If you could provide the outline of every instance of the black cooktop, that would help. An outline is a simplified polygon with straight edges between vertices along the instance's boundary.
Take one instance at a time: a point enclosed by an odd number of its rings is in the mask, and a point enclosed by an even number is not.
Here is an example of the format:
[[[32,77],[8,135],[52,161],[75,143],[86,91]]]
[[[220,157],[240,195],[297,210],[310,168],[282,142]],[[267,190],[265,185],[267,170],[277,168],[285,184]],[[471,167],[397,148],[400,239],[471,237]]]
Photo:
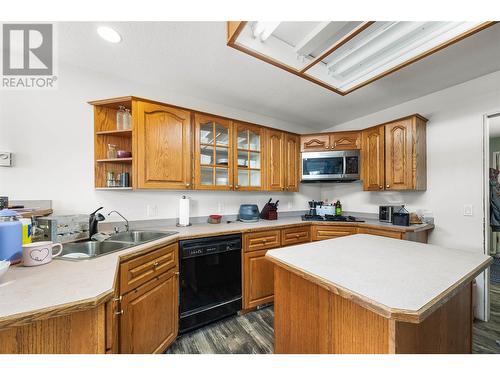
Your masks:
[[[304,214],[306,215],[302,215],[302,220],[305,221],[316,221],[347,222],[365,222],[365,221],[352,216],[334,215],[316,215]]]

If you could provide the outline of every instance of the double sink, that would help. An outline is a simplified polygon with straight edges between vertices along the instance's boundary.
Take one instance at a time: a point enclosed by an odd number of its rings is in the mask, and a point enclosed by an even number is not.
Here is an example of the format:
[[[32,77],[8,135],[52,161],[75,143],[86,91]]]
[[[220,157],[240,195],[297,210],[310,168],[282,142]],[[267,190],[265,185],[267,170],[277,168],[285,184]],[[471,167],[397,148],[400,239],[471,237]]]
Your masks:
[[[64,244],[62,253],[58,258],[66,260],[81,260],[98,257],[104,255],[114,252],[123,250],[152,241],[167,237],[177,233],[178,232],[162,232],[133,230],[133,231],[122,232],[111,235],[110,238],[101,242],[95,241],[88,241]]]

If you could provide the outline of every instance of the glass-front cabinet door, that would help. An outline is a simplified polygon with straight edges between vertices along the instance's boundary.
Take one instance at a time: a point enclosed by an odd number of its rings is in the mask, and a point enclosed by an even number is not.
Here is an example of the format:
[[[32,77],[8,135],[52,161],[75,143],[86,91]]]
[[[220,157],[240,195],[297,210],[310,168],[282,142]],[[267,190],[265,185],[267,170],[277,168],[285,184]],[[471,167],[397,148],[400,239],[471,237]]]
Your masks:
[[[233,188],[232,157],[232,146],[231,142],[232,136],[232,130],[231,121],[226,119],[200,114],[195,114],[195,188],[199,189],[222,190],[230,190]]]
[[[261,190],[263,185],[263,176],[262,172],[263,158],[262,152],[263,148],[263,128],[258,127],[241,123],[234,123],[234,136],[236,148],[234,164],[235,165],[234,176],[234,186],[235,190]]]

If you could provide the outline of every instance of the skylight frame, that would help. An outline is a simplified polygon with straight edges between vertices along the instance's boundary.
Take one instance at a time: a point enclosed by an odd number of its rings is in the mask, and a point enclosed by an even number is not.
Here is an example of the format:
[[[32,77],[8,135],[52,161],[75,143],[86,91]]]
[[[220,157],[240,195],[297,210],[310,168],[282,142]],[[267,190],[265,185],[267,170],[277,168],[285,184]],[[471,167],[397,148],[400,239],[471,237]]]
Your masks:
[[[238,38],[249,21],[227,21],[227,45],[238,50],[289,72],[338,94],[343,96],[348,94],[418,61],[432,54],[464,39],[495,24],[498,21],[485,21],[472,28],[425,51],[393,67],[373,76],[346,90],[343,90],[322,80],[311,75],[311,69],[317,68],[318,64],[325,58],[350,41],[355,39],[358,35],[375,23],[375,21],[365,21],[349,33],[335,42],[317,57],[303,67],[299,68],[292,66],[244,45],[238,42]]]

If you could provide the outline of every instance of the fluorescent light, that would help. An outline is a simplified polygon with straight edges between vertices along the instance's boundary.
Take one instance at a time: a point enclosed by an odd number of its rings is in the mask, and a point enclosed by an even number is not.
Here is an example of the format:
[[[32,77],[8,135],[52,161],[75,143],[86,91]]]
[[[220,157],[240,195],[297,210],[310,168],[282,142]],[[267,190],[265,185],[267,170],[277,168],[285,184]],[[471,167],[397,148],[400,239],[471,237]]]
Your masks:
[[[281,22],[268,22],[256,21],[254,24],[253,30],[253,34],[254,38],[258,38],[258,36],[263,43],[273,32],[274,32]]]
[[[117,43],[121,42],[122,39],[120,34],[116,31],[110,27],[106,26],[99,26],[97,29],[98,34],[105,40],[111,43]]]

